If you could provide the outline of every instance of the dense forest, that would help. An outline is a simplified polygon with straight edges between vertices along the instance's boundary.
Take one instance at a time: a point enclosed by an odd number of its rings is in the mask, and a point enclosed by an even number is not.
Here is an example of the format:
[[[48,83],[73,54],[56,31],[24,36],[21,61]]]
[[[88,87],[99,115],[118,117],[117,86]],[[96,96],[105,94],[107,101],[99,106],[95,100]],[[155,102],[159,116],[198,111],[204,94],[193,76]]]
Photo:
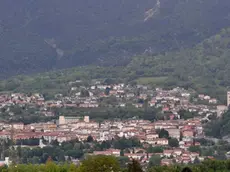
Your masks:
[[[230,129],[230,111],[229,111],[224,114],[223,115],[222,117],[207,124],[206,129],[206,135],[211,136],[217,138],[223,138],[223,137],[227,138],[229,137]]]
[[[57,0],[21,0],[19,4],[12,0],[2,0],[0,4],[0,76],[3,78],[14,75],[23,74],[28,74],[81,65],[95,64],[100,65],[111,65],[115,66],[129,63],[133,55],[147,53],[151,55],[188,48],[215,34],[221,29],[229,26],[230,15],[230,4],[229,0],[127,0],[86,0],[71,0],[67,1]],[[174,61],[172,65],[178,64]]]

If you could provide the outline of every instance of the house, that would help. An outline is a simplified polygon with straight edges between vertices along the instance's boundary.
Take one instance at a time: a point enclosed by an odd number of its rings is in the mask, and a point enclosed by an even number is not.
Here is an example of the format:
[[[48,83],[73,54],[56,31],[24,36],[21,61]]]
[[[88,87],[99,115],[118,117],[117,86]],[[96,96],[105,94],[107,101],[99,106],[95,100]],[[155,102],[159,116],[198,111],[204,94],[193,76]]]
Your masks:
[[[173,160],[171,159],[162,159],[161,161],[161,165],[164,166],[168,166],[173,164]]]
[[[111,155],[112,155],[111,152],[112,151],[95,151],[94,150],[93,155],[108,155],[106,156]]]
[[[210,100],[212,98],[210,96],[206,95],[205,97],[204,95],[204,100]]]
[[[120,155],[120,150],[118,149],[109,149],[106,151],[111,151],[111,155],[113,155],[117,157],[121,156]]]
[[[177,128],[178,126],[178,121],[174,120],[175,121],[158,121],[154,123],[154,128],[157,129],[162,129]]]
[[[130,93],[126,94],[127,99],[128,98],[132,98],[135,97],[135,94],[133,93]]]
[[[216,112],[217,110],[217,117],[222,117],[220,116],[228,110],[228,107],[224,105],[218,105],[217,108]]]
[[[170,110],[169,107],[164,107],[163,109],[162,107],[162,112],[168,112]]]
[[[12,163],[9,159],[9,157],[5,157],[5,160],[4,161],[0,161],[0,167],[2,167],[6,165],[7,166],[8,166]]]
[[[170,137],[171,137],[175,138],[179,140],[180,138],[180,129],[174,128],[165,129],[168,131]]]
[[[157,133],[149,133],[147,134],[146,135],[146,139],[148,140],[152,140],[160,137],[159,136]]]
[[[177,148],[173,150],[173,153],[177,155],[178,156],[179,156],[183,153],[183,149]]]
[[[19,130],[23,130],[24,128],[24,124],[22,123],[13,123],[12,125],[13,129]]]
[[[190,93],[182,93],[181,96],[184,97],[189,97],[190,95]]]
[[[193,137],[194,135],[194,131],[192,130],[186,130],[182,131],[182,136],[185,137]]]
[[[190,157],[188,156],[184,156],[180,157],[182,158],[182,163],[187,164],[191,162],[192,161]]]
[[[194,145],[193,142],[194,141],[186,141],[188,142],[184,142],[184,149],[188,149],[190,147]]]
[[[11,133],[7,131],[0,131],[0,139],[6,139],[11,137]]]
[[[131,158],[129,159],[134,159],[139,160],[146,155],[144,154],[146,153],[133,153],[135,154],[129,153],[125,153],[124,156]]]
[[[149,103],[150,108],[151,107],[154,107],[156,105],[156,101],[155,100],[151,100]]]
[[[67,135],[63,135],[61,136],[57,136],[57,141],[60,143],[69,141],[77,138],[78,137],[72,137]]]
[[[198,154],[200,153],[195,152],[191,152],[190,155],[191,160],[194,161],[197,156],[198,159],[200,155]]]
[[[158,138],[156,139],[155,139],[152,141],[154,145],[168,145],[168,139],[162,138]]]
[[[96,155],[112,155],[118,157],[120,156],[120,150],[118,149],[108,149],[104,151],[94,151],[93,154]]]
[[[127,106],[126,105],[125,103],[122,103],[118,106],[123,107]]]
[[[147,94],[140,94],[139,98],[145,100],[147,99]]]
[[[142,108],[143,106],[143,104],[140,104],[138,103],[133,105],[137,108]]]
[[[212,99],[209,100],[209,103],[212,104],[216,104],[217,103],[217,99],[212,98]]]
[[[164,150],[163,153],[163,155],[167,157],[171,157],[174,152],[174,150]]]
[[[95,90],[96,88],[96,86],[91,86],[91,90]]]
[[[170,120],[174,120],[175,116],[176,115],[173,114],[169,115]]]
[[[140,125],[142,129],[146,130],[146,133],[152,133],[152,130],[154,127],[152,123],[148,124],[142,124],[144,125],[139,124],[139,127]]]
[[[198,97],[199,99],[203,100],[205,96],[204,94],[199,94]]]
[[[80,118],[78,117],[73,117],[59,116],[59,123],[58,121],[59,125],[71,123],[79,122]]]
[[[99,104],[95,103],[83,103],[79,104],[79,107],[82,108],[95,108],[99,107]]]

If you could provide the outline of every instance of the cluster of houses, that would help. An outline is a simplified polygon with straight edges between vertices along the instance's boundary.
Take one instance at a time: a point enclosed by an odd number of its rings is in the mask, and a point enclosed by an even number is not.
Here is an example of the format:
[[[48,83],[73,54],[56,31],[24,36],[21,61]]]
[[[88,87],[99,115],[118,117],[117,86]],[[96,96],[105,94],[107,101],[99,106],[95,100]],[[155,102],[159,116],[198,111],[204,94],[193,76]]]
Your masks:
[[[126,85],[122,83],[118,84],[114,84],[108,85],[98,83],[94,84],[87,87],[83,86],[73,87],[72,85],[70,88],[70,95],[66,96],[59,94],[55,95],[53,100],[45,100],[44,96],[40,94],[31,94],[29,95],[20,93],[8,94],[0,94],[0,109],[16,105],[22,106],[27,105],[39,107],[39,114],[42,114],[46,116],[55,116],[54,112],[51,111],[52,107],[63,108],[71,107],[74,108],[99,108],[103,106],[109,107],[114,106],[120,107],[124,107],[132,105],[137,108],[142,108],[147,106],[161,109],[163,113],[170,115],[170,118],[175,118],[180,119],[180,115],[177,113],[181,110],[185,110],[190,112],[194,112],[203,117],[204,119],[209,120],[209,116],[217,114],[219,116],[227,110],[227,106],[217,104],[217,100],[207,95],[200,94],[198,97],[201,100],[207,100],[210,104],[206,105],[194,103],[190,102],[192,95],[193,97],[194,92],[186,90],[182,88],[175,88],[171,90],[164,90],[160,88],[153,89],[143,85],[135,85],[137,86]],[[117,101],[109,101],[113,103],[113,105],[106,102],[106,104],[100,100],[108,98],[112,97]],[[88,93],[86,95],[82,95],[83,91]],[[8,110],[10,114],[10,109],[8,109]]]
[[[35,105],[33,104],[39,105],[43,105],[45,101],[43,95],[37,93],[35,94],[28,95],[21,93],[13,93],[11,94],[0,94],[0,108],[7,107],[7,106],[20,105],[26,105],[24,104],[31,105]]]
[[[134,152],[132,153],[124,153],[123,157],[124,156],[125,156],[131,159],[135,159],[139,160],[142,164],[147,164],[152,156],[159,156],[161,159],[161,165],[171,165],[175,163],[182,164],[194,163],[197,159],[197,161],[202,161],[208,158],[209,159],[213,159],[213,157],[209,156],[199,156],[201,155],[197,152],[191,152],[181,148],[164,149],[162,153],[147,153],[145,149],[136,148],[132,150]],[[120,156],[121,150],[111,148],[104,151],[95,151],[94,150],[93,155],[110,155],[118,157]]]
[[[40,139],[44,139],[48,142],[57,141],[60,143],[77,139],[84,142],[90,135],[96,141],[100,142],[124,137],[128,139],[131,138],[136,138],[143,144],[145,149],[131,153],[125,153],[125,156],[137,159],[144,163],[148,162],[152,154],[148,154],[146,151],[149,146],[160,146],[164,148],[164,153],[157,153],[162,159],[162,164],[177,162],[186,163],[193,162],[196,157],[201,160],[205,157],[200,157],[199,153],[189,152],[188,149],[192,146],[198,146],[201,144],[195,141],[197,137],[204,137],[203,128],[201,122],[201,118],[194,118],[187,120],[171,120],[157,121],[153,122],[146,120],[128,119],[130,120],[106,120],[100,123],[90,120],[89,116],[79,117],[72,117],[60,116],[58,122],[37,123],[25,125],[22,123],[0,123],[0,138],[5,139],[22,140],[35,138]],[[99,151],[92,152],[95,155],[102,154],[120,156],[120,150],[109,149],[111,150]],[[170,147],[169,142],[170,137],[178,140],[179,144],[177,148]],[[169,134],[169,138],[161,138],[160,139],[159,132],[162,129],[166,130]],[[44,147],[44,144],[39,145]]]
[[[202,122],[204,120],[209,120],[209,116],[215,115],[219,116],[225,112],[228,108],[224,105],[218,105],[217,100],[207,95],[198,94],[198,99],[208,101],[208,104],[198,104],[191,101],[194,92],[186,90],[182,88],[175,88],[171,90],[164,90],[160,88],[152,89],[142,85],[138,85],[134,86],[122,84],[123,83],[107,85],[98,82],[87,87],[81,86],[73,86],[75,82],[70,84],[70,96],[64,96],[58,93],[53,100],[47,100],[40,94],[31,94],[29,95],[20,93],[8,94],[0,94],[0,109],[16,105],[22,106],[27,105],[36,106],[40,107],[42,113],[48,116],[55,116],[54,112],[46,110],[51,107],[66,108],[66,107],[85,108],[100,108],[102,98],[107,98],[111,97],[116,98],[117,102],[116,106],[121,107],[125,107],[130,104],[137,108],[142,108],[145,106],[160,109],[163,116],[168,118],[152,122],[147,120],[138,119],[116,120],[105,120],[100,123],[90,120],[88,116],[81,117],[75,116],[60,116],[56,122],[54,121],[39,123],[33,123],[25,125],[22,123],[14,123],[0,122],[0,139],[6,139],[21,140],[35,138],[44,139],[51,143],[54,140],[60,143],[76,139],[84,142],[90,135],[95,140],[99,142],[123,137],[128,138],[137,138],[143,144],[146,149],[149,146],[160,146],[164,147],[163,153],[157,153],[162,159],[161,164],[166,165],[174,163],[187,163],[194,162],[195,158],[202,160],[206,157],[201,157],[198,152],[188,152],[190,146],[199,146],[200,142],[195,142],[196,138],[204,137]],[[125,153],[125,156],[137,159],[144,163],[149,161],[149,159],[153,154],[148,154],[145,148],[141,151],[135,151],[131,153]],[[159,131],[163,129],[167,131],[170,138],[174,138],[178,140],[179,144],[177,148],[170,147],[168,138],[163,138],[159,136]],[[92,153],[96,155],[100,154],[120,156],[120,150],[110,149],[103,151],[96,151]],[[196,113],[196,116],[186,120],[181,117],[180,110]],[[45,146],[43,143],[39,146]],[[108,103],[106,106],[111,107]]]
[[[123,124],[120,122],[112,123],[112,126],[120,126],[120,133],[117,129],[117,134],[111,132],[109,136],[115,134],[114,136],[124,137],[135,137],[139,139],[141,143],[147,147],[150,145],[154,147],[157,146],[164,147],[163,153],[154,153],[162,158],[161,162],[163,165],[168,165],[174,163],[174,162],[179,163],[193,163],[196,158],[203,161],[205,157],[200,156],[199,152],[189,152],[188,149],[192,146],[200,146],[200,143],[195,141],[197,137],[203,137],[203,128],[201,123],[201,119],[196,118],[188,120],[174,120],[160,121],[152,122],[144,120],[136,120],[124,121]],[[132,153],[126,153],[123,155],[132,158],[137,159],[143,163],[148,163],[150,158],[154,154],[148,153],[144,148],[140,151],[135,151]],[[157,131],[162,130],[160,129],[165,129],[169,134],[169,138],[176,138],[179,143],[179,147],[177,148],[170,147],[169,143],[169,139],[165,138],[159,138],[159,135]],[[92,154],[96,155],[101,154],[105,155],[109,155],[120,156],[120,150],[110,149],[103,151],[96,151]],[[99,140],[104,140],[104,136],[103,138],[99,138]],[[109,137],[105,138],[109,140]]]
[[[218,102],[216,98],[211,98],[210,96],[202,94],[199,94],[198,96],[199,100],[206,101],[210,104],[217,104],[217,102]]]

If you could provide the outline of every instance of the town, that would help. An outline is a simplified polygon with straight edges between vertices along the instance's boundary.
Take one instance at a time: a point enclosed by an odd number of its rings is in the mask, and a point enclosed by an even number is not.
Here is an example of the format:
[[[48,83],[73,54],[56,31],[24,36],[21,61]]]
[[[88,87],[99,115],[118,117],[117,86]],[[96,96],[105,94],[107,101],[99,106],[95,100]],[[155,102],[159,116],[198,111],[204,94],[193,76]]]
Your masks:
[[[8,115],[9,121],[3,119],[0,123],[0,138],[4,140],[10,139],[16,141],[20,140],[39,139],[38,147],[42,148],[48,146],[55,141],[61,144],[73,140],[77,140],[83,142],[90,138],[96,142],[100,143],[120,138],[130,139],[134,138],[137,139],[141,146],[135,147],[131,150],[123,152],[124,150],[111,147],[103,150],[93,150],[88,154],[97,155],[106,155],[123,156],[139,160],[143,164],[147,164],[152,156],[159,156],[161,165],[169,165],[175,163],[181,163],[185,164],[192,163],[197,160],[201,161],[207,158],[214,158],[211,156],[203,156],[198,152],[191,150],[191,147],[201,146],[199,140],[206,137],[203,130],[203,125],[214,118],[222,117],[220,116],[228,110],[228,106],[219,103],[218,100],[207,95],[197,93],[193,90],[186,90],[182,88],[175,88],[168,90],[141,85],[127,85],[122,83],[116,84],[102,84],[99,80],[88,86],[83,86],[82,81],[69,82],[70,88],[69,95],[65,96],[61,94],[54,95],[54,99],[48,101],[42,94],[36,93],[27,94],[23,93],[4,93],[0,95],[0,114]],[[136,116],[125,119],[112,118],[100,121],[94,120],[92,116],[81,114],[72,115],[66,114],[62,114],[56,115],[52,108],[66,109],[65,108],[89,110],[104,108],[114,108],[114,107],[122,109],[128,107],[139,109],[144,109],[148,108],[157,109],[161,117],[150,121]],[[18,114],[11,109],[16,106],[25,110],[33,107],[37,116],[52,117],[51,121],[25,123],[22,121],[15,123],[13,119]],[[148,149],[156,147],[162,149],[162,151],[148,152]],[[228,105],[230,102],[230,93],[227,93]]]

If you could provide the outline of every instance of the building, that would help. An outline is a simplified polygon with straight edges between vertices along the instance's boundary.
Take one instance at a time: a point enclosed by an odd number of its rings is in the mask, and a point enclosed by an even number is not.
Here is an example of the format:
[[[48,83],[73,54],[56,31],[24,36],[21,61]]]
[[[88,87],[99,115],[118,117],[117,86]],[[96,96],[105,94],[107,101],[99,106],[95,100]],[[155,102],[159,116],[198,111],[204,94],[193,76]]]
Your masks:
[[[161,165],[164,166],[168,166],[173,164],[173,160],[171,159],[162,159],[161,161]]]
[[[90,120],[89,116],[84,116],[84,122],[89,123],[90,121]]]
[[[229,108],[230,102],[230,91],[228,91],[227,94],[227,105]]]
[[[182,131],[183,138],[184,137],[193,137],[194,135],[194,131],[192,130],[186,130]]]
[[[217,108],[217,117],[222,117],[220,116],[228,110],[228,107],[224,105],[218,105]]]
[[[13,123],[12,125],[13,129],[19,130],[23,130],[24,128],[24,124],[22,123]]]
[[[5,160],[4,161],[0,161],[0,167],[2,167],[6,165],[8,166],[12,163],[9,159],[9,157],[5,157]]]
[[[179,140],[180,138],[180,129],[174,128],[169,128],[171,129],[166,129],[168,132],[170,137],[171,137],[175,138]]]
[[[78,117],[71,117],[59,116],[59,125],[67,124],[72,123],[79,122],[80,118]]]
[[[118,149],[108,149],[104,151],[94,151],[93,154],[96,155],[112,155],[118,157],[120,156],[120,150]]]

